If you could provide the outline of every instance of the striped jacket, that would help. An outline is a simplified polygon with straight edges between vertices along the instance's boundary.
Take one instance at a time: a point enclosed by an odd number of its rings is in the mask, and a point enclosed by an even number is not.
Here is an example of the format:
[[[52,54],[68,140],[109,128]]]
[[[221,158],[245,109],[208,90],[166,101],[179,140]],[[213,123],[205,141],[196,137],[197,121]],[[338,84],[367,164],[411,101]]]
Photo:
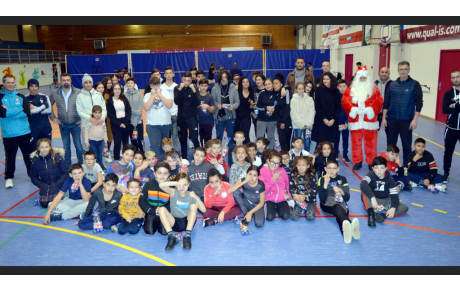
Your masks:
[[[156,211],[158,207],[163,206],[167,208],[170,212],[170,203],[169,194],[162,191],[156,179],[148,181],[144,186],[139,198],[139,205],[143,212],[150,215],[156,216]]]
[[[56,104],[58,116],[57,117],[62,123],[74,123],[80,121],[80,117],[77,112],[76,104],[77,96],[80,94],[81,90],[76,88],[72,85],[71,86],[72,91],[68,101],[68,109],[66,109],[66,105],[64,97],[61,93],[62,89],[62,85],[57,89],[51,92],[50,98],[51,106],[53,106],[55,102]],[[51,120],[55,120],[56,116],[52,109],[51,114]]]

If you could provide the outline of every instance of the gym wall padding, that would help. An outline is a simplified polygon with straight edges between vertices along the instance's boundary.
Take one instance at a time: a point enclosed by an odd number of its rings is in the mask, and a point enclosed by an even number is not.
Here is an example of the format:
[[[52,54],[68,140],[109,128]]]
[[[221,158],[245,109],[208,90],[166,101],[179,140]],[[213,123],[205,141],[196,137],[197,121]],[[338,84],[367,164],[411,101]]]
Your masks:
[[[273,78],[276,73],[279,72],[283,73],[286,80],[288,74],[295,69],[295,64],[297,57],[303,57],[305,60],[305,65],[307,68],[307,63],[311,62],[314,69],[313,72],[315,77],[322,74],[321,66],[323,61],[330,60],[330,50],[324,50],[324,53],[321,53],[321,50],[312,49],[314,50],[266,50],[266,77]]]
[[[244,76],[250,77],[252,72],[256,70],[263,71],[262,50],[253,50],[249,51],[222,51],[198,52],[198,68],[205,71],[206,77],[208,77],[208,73],[212,62],[216,62],[216,72],[219,66],[223,66],[225,69],[229,70],[233,67],[233,63],[237,62],[238,67],[242,70]],[[217,82],[217,73],[214,78]]]
[[[136,80],[139,89],[144,89],[146,84],[148,83],[151,76],[151,72],[154,68],[158,68],[161,72],[161,76],[164,80],[164,68],[167,66],[171,66],[175,72],[174,81],[175,83],[180,84],[184,72],[195,66],[195,52],[185,52],[183,53],[147,53],[131,54],[132,68],[133,76]]]
[[[96,82],[100,82],[105,77],[109,76],[114,73],[114,70],[123,70],[124,67],[128,67],[128,54],[110,54],[108,55],[97,55],[75,56],[67,56],[67,70],[71,77],[73,86],[77,88],[83,88],[82,82],[82,78],[85,73],[90,74],[93,79],[93,87]]]

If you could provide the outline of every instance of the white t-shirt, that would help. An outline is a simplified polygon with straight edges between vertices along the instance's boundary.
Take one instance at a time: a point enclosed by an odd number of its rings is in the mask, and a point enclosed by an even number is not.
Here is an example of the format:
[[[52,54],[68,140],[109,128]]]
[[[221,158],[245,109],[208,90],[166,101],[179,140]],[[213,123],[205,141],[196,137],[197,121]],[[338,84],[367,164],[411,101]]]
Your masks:
[[[118,99],[118,100],[113,99],[114,109],[115,107],[116,113],[116,117],[119,118],[124,118],[125,116],[125,109],[124,102]]]
[[[163,83],[160,88],[163,95],[165,97],[169,99],[173,100],[173,104],[171,108],[169,109],[170,111],[171,116],[172,116],[176,115],[178,111],[178,107],[174,102],[174,88],[178,85],[175,83],[173,83],[171,87],[169,87],[165,84],[167,83]]]
[[[124,92],[125,94],[128,89],[127,85],[124,85]],[[134,88],[137,90],[138,90],[138,87],[136,83]]]
[[[98,181],[98,179],[97,174],[100,172],[104,172],[98,163],[95,163],[93,168],[92,171],[88,171],[87,165],[85,164],[82,165],[83,168],[85,173],[85,177],[91,181],[91,183],[97,183]]]
[[[167,125],[171,124],[171,116],[170,109],[167,108],[159,98],[159,104],[157,105],[153,104],[150,110],[146,112],[146,117],[147,125]],[[148,102],[151,96],[151,92],[148,93],[144,95],[144,103]],[[169,95],[162,92],[163,96],[168,99],[172,99]]]

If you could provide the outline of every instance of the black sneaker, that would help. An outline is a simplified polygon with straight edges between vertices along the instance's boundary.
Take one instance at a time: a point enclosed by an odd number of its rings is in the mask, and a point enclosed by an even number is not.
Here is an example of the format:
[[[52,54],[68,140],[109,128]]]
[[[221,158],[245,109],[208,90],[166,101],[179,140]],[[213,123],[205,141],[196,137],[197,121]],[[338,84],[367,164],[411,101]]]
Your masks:
[[[344,159],[345,162],[349,164],[351,163],[351,162],[348,157],[349,156],[345,156]]]
[[[369,208],[368,211],[368,226],[374,227],[376,226],[375,221],[376,220],[375,213],[373,209],[374,208]]]
[[[183,239],[183,249],[191,249],[191,237],[189,236],[185,236]]]
[[[448,183],[449,178],[449,174],[445,173],[443,177],[444,177],[443,183]]]
[[[357,163],[353,166],[353,170],[358,170],[362,168],[362,162],[358,163]]]
[[[167,244],[165,248],[166,251],[173,250],[174,248],[177,243],[177,238],[174,236],[168,236],[168,240]]]
[[[412,191],[412,187],[411,183],[406,184],[408,185],[404,185],[406,186],[402,189],[408,191]]]
[[[217,220],[218,219],[211,218],[209,219],[203,220],[203,227],[211,226],[216,224]]]
[[[50,221],[57,221],[62,220],[62,213],[51,213],[50,216]]]
[[[385,219],[386,218],[385,214],[377,213],[379,214],[375,214],[375,221],[379,223],[382,223]]]

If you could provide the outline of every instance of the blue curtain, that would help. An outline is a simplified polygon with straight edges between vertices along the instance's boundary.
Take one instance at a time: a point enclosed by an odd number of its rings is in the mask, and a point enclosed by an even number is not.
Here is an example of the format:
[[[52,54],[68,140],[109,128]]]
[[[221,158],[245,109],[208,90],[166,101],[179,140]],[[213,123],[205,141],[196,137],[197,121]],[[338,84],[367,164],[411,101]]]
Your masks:
[[[330,50],[326,50],[323,54],[320,50],[312,49],[314,50],[266,50],[266,77],[273,78],[276,73],[279,72],[283,73],[286,80],[288,74],[294,70],[297,57],[303,57],[305,60],[305,65],[307,68],[307,63],[311,62],[314,69],[313,72],[315,77],[322,74],[321,66],[323,61],[329,60],[330,56]]]
[[[162,77],[164,80],[164,68],[167,66],[171,66],[175,72],[174,81],[175,83],[180,84],[184,72],[195,66],[195,56],[194,52],[184,52],[182,53],[153,53],[131,54],[133,76],[136,80],[139,89],[144,89],[146,84],[148,84],[153,69],[158,68],[161,72]]]
[[[67,68],[69,75],[71,73],[72,85],[77,88],[82,88],[82,78],[85,73],[90,74],[93,79],[93,87],[96,82],[101,81],[104,77],[109,76],[115,72],[113,71],[123,70],[124,67],[128,67],[128,58],[127,54],[111,54],[107,55],[96,55],[74,56],[67,56]]]
[[[208,77],[208,73],[212,62],[216,62],[216,72],[219,66],[223,66],[225,69],[229,70],[233,67],[233,63],[236,62],[239,68],[243,71],[243,75],[249,77],[252,83],[252,79],[250,77],[252,72],[256,70],[263,71],[262,50],[255,50],[251,51],[222,51],[198,52],[198,68],[205,71],[206,77]],[[217,78],[215,74],[215,81],[217,81]]]

